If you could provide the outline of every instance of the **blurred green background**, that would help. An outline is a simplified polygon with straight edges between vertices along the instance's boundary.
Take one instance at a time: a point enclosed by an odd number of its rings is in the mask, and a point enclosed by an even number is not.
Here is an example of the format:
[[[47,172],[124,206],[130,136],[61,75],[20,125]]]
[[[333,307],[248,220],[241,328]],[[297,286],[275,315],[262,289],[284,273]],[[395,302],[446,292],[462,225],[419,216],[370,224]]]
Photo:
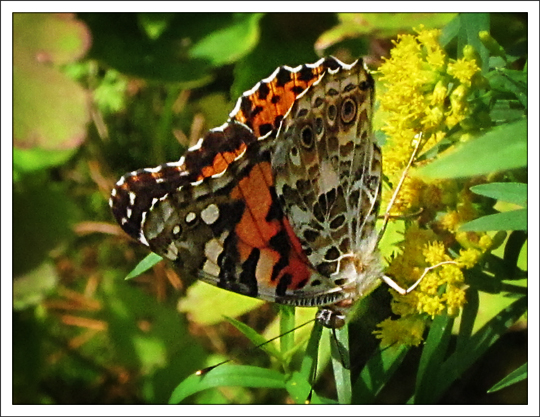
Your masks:
[[[412,33],[412,27],[442,28],[456,18],[456,14],[385,14],[287,13],[259,14],[211,13],[165,14],[160,13],[64,15],[44,14],[14,14],[13,19],[13,146],[13,403],[18,404],[143,404],[166,403],[176,385],[198,369],[241,354],[241,362],[266,366],[269,361],[262,352],[247,351],[251,343],[220,315],[237,317],[264,334],[275,334],[276,309],[272,305],[221,291],[179,275],[163,262],[136,279],[127,282],[123,279],[148,252],[121,232],[108,209],[108,196],[113,185],[124,172],[174,161],[208,129],[224,124],[238,96],[281,65],[297,66],[332,54],[348,64],[361,55],[373,70],[387,54],[397,33]],[[485,391],[527,359],[527,330],[518,326],[499,340],[447,393],[440,403],[467,404],[522,404],[527,402],[526,381],[489,395]],[[352,356],[359,364],[366,360],[376,342],[371,335],[376,323],[389,314],[389,293],[377,290],[370,304],[372,308],[352,334]],[[527,14],[491,14],[491,34],[511,55],[527,55]],[[285,403],[287,393],[232,388],[207,391],[189,399],[193,403]],[[392,404],[406,401],[414,384],[410,371],[419,365],[414,349],[377,401]],[[320,376],[321,391],[332,396],[332,371]],[[458,45],[450,44],[447,49],[455,52]]]

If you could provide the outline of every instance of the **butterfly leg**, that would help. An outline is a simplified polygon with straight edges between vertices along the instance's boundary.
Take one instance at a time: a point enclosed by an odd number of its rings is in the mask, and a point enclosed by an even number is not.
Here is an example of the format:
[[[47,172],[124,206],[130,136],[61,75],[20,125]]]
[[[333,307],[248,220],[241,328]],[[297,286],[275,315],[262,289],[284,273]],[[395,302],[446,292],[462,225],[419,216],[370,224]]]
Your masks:
[[[391,278],[385,275],[380,278],[389,286],[400,294],[402,295],[406,295],[413,291],[421,282],[430,270],[437,268],[442,265],[447,264],[458,264],[454,261],[444,261],[432,266],[426,268],[421,276],[413,285],[406,289],[403,288],[398,284]]]

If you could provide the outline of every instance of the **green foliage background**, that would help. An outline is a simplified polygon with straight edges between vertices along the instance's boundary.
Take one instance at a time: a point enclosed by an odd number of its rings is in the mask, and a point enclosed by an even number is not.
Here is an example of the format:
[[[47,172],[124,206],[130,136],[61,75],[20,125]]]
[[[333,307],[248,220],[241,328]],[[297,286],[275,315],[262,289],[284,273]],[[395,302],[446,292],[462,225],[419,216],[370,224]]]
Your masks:
[[[260,352],[249,351],[250,341],[221,316],[239,317],[268,338],[279,333],[275,307],[177,276],[162,262],[130,282],[123,280],[147,252],[126,237],[113,221],[107,202],[112,185],[125,172],[175,160],[208,129],[224,124],[238,96],[281,65],[297,66],[331,54],[348,63],[362,55],[373,69],[378,66],[398,33],[409,33],[417,26],[453,28],[461,17],[454,14],[263,14],[208,13],[154,14],[80,14],[68,17],[45,14],[14,14],[13,266],[13,402],[17,404],[166,404],[179,383],[197,370],[240,354],[243,363],[265,367],[255,377],[274,379],[275,362]],[[527,322],[519,321],[510,332],[503,331],[463,369],[463,373],[441,395],[416,402],[526,404],[526,380],[489,395],[485,391],[527,361]],[[396,352],[391,376],[369,395],[355,385],[353,402],[402,404],[411,398],[417,372],[427,372],[418,349]],[[388,290],[380,289],[362,303],[363,318],[349,328],[353,381],[378,345],[371,334],[376,324],[390,313]],[[201,391],[184,399],[183,403],[285,403],[296,399],[289,388],[272,390],[268,384],[256,389],[235,386],[225,370],[225,388]],[[527,14],[495,14],[480,16],[488,22],[491,34],[512,58],[512,70],[522,71],[527,59]],[[514,251],[501,247],[499,268],[526,270],[526,232],[513,233],[510,237]],[[329,367],[328,333],[320,343],[321,358],[316,393],[335,399],[334,377]],[[485,298],[478,309],[484,323],[502,311],[496,298]],[[456,57],[464,41],[454,33],[446,48]],[[297,311],[297,324],[313,318],[313,310]],[[526,166],[510,165],[525,183]],[[300,329],[296,341],[309,338],[309,329]],[[302,355],[297,352],[290,365],[302,363]],[[289,379],[275,384],[296,384],[296,373]],[[448,344],[456,343],[455,335],[446,334]],[[476,144],[487,151],[490,143]],[[523,372],[509,380],[517,382]]]

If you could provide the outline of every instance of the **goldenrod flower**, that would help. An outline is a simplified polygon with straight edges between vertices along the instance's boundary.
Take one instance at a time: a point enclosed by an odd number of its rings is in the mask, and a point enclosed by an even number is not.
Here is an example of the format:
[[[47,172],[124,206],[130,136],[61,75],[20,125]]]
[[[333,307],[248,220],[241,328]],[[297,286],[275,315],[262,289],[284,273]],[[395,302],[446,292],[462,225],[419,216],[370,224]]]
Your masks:
[[[413,317],[403,319],[393,320],[389,318],[385,320],[377,325],[380,329],[373,332],[381,341],[381,346],[390,346],[396,344],[404,344],[410,346],[417,346],[421,343],[424,330],[425,330],[425,324],[423,320]]]
[[[413,293],[402,296],[393,291],[392,311],[402,318],[398,320],[387,320],[379,325],[381,329],[376,332],[386,345],[395,342],[413,344],[422,339],[420,334],[411,335],[420,327],[406,328],[412,323],[422,322],[418,314],[433,316],[440,314],[457,315],[465,302],[464,276],[459,267],[472,267],[491,244],[478,234],[457,232],[460,225],[478,216],[472,201],[473,196],[470,191],[458,192],[460,188],[455,180],[435,181],[428,184],[417,178],[407,176],[391,209],[393,213],[421,212],[417,221],[408,222],[399,253],[391,260],[387,272],[403,289],[413,284],[425,273],[427,267],[439,265],[428,272]],[[385,114],[385,125],[381,128],[387,140],[383,150],[383,171],[393,187],[398,183],[416,145],[420,141],[420,150],[428,150],[445,138],[450,129],[459,124],[462,130],[469,129],[468,122],[474,128],[470,100],[475,88],[475,81],[481,77],[474,49],[466,46],[462,60],[450,60],[438,42],[440,31],[419,29],[416,35],[399,35],[389,58],[379,68],[380,80],[385,86],[379,98],[381,111]],[[459,264],[438,264],[451,261],[447,246],[456,241],[467,243],[458,260]],[[384,192],[383,203],[390,200],[391,192]],[[426,224],[436,226],[437,232],[425,228]]]
[[[460,250],[460,255],[457,261],[466,268],[469,269],[473,267],[477,263],[480,258],[482,254],[479,250],[472,248],[464,249]]]
[[[473,59],[462,58],[453,63],[448,63],[448,74],[458,79],[462,86],[471,86],[472,78],[481,70]]]

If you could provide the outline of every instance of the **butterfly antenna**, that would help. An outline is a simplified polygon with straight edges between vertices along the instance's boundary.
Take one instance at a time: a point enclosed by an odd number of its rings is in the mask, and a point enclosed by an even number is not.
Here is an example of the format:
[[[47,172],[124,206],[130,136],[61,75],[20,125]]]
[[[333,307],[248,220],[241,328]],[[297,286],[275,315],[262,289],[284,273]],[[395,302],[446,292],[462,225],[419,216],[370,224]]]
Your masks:
[[[383,225],[379,233],[378,240],[379,242],[383,236],[389,220],[391,218],[390,211],[396,200],[400,190],[404,182],[407,177],[408,172],[414,161],[416,157],[422,141],[421,133],[415,147],[406,167],[405,168],[402,174],[399,182],[395,189],[395,190],[385,212]]]
[[[318,319],[314,318],[281,334],[277,336],[267,340],[261,344],[251,347],[247,352],[262,348],[264,346],[274,341],[305,326]],[[222,365],[232,361],[233,359],[231,358],[214,365],[201,369],[195,372],[195,375],[201,376],[206,374],[215,368]]]

